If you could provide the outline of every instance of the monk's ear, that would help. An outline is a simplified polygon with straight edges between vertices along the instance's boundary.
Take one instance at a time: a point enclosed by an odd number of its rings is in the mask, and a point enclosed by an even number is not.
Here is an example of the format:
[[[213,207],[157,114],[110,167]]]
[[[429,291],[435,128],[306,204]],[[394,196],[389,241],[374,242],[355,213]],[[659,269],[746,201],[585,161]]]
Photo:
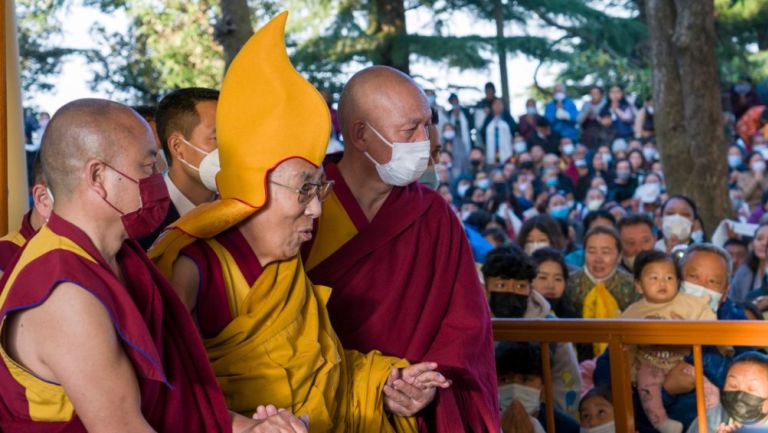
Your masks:
[[[104,199],[107,195],[106,186],[105,188],[107,173],[107,167],[105,163],[98,160],[92,159],[85,164],[85,180],[88,188],[95,190]]]
[[[351,143],[354,148],[361,152],[367,152],[369,147],[367,131],[368,129],[364,121],[360,120],[355,121],[350,129],[350,137],[345,137],[345,144]]]
[[[50,217],[53,207],[53,202],[45,185],[38,183],[33,186],[32,191],[33,205],[36,211],[47,221]]]

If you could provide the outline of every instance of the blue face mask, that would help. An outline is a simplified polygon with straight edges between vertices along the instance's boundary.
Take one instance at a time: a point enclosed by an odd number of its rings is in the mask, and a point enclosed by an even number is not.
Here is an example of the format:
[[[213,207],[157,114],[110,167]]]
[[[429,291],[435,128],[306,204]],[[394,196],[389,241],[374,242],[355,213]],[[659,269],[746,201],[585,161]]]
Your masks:
[[[559,219],[566,219],[568,216],[569,212],[569,208],[564,205],[560,205],[562,206],[556,206],[550,209],[549,213],[552,218]]]
[[[553,177],[546,179],[546,186],[552,188],[556,187],[558,183],[558,179],[554,177]]]
[[[476,181],[475,185],[476,187],[481,189],[486,190],[489,188],[490,184],[490,183],[489,179],[485,178],[487,179],[481,179]]]

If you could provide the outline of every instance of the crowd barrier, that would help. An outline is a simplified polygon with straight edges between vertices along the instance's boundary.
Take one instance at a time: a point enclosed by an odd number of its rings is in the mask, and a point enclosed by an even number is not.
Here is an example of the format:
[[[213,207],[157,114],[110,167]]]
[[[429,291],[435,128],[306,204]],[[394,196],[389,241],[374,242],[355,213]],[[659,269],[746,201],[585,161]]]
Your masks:
[[[627,346],[642,345],[675,345],[692,347],[695,371],[697,411],[700,432],[707,432],[703,388],[702,346],[745,346],[768,347],[768,322],[756,321],[702,321],[698,322],[561,319],[492,319],[495,341],[534,342],[541,344],[544,390],[547,413],[547,432],[555,433],[553,394],[549,344],[563,342],[584,343],[607,342],[610,360],[612,391],[616,429],[617,433],[635,433],[632,399],[632,393]]]

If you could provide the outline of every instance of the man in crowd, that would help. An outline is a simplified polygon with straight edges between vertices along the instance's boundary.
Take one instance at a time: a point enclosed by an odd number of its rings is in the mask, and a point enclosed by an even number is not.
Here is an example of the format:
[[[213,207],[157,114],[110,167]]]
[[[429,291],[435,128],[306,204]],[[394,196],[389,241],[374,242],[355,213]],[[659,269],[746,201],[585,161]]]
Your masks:
[[[554,87],[553,99],[545,106],[545,116],[552,126],[552,130],[564,137],[568,137],[575,141],[579,140],[579,132],[577,128],[577,123],[578,111],[573,101],[567,97],[565,85],[561,83],[557,83]]]
[[[499,428],[493,346],[487,305],[462,226],[446,202],[436,193],[414,183],[426,169],[429,157],[429,139],[427,131],[431,116],[425,95],[408,75],[387,67],[375,66],[356,73],[345,86],[339,105],[340,120],[346,143],[344,154],[325,164],[326,176],[335,182],[334,190],[325,203],[315,239],[304,251],[311,280],[334,288],[329,310],[334,327],[346,347],[365,352],[374,349],[411,360],[430,360],[441,364],[442,372],[454,382],[450,390],[441,390],[435,406],[419,420],[423,432],[498,432]]]
[[[625,217],[618,222],[618,229],[622,244],[622,252],[621,267],[629,273],[633,273],[634,260],[640,252],[653,249],[656,239],[653,232],[654,226],[653,221],[646,215],[637,214]]]
[[[152,251],[195,319],[205,340],[208,354],[230,409],[246,415],[269,403],[308,415],[313,432],[416,432],[415,420],[409,417],[433,401],[437,386],[447,387],[449,382],[436,371],[434,362],[407,366],[407,361],[371,352],[344,351],[331,325],[325,305],[330,297],[330,288],[313,285],[306,276],[298,253],[301,243],[311,238],[313,222],[321,213],[320,201],[326,197],[332,184],[324,180],[321,166],[331,128],[328,108],[319,93],[294,70],[286,54],[283,33],[287,15],[283,13],[266,25],[245,44],[231,65],[224,80],[216,119],[222,170],[217,177],[222,199],[199,207],[183,217],[160,238]],[[301,127],[285,127],[292,121],[300,122]]]
[[[219,94],[217,90],[202,88],[185,88],[171,92],[160,101],[156,115],[157,132],[165,154],[169,156],[170,166],[168,172],[164,177],[171,199],[171,205],[165,218],[159,229],[141,241],[142,247],[148,249],[163,229],[198,205],[216,199],[215,175],[218,169],[215,151],[217,147],[215,121]]]
[[[0,374],[0,431],[111,431],[134,432],[169,431],[202,432],[267,431],[260,428],[279,427],[281,432],[305,431],[300,422],[284,411],[263,422],[229,414],[192,321],[168,283],[134,240],[151,232],[160,222],[168,205],[168,192],[156,168],[157,149],[148,124],[128,107],[104,100],[77,100],[62,107],[51,120],[42,148],[42,166],[55,201],[49,221],[29,242],[16,261],[0,297],[0,331],[4,336]]]
[[[39,229],[47,220],[50,216],[53,205],[42,170],[42,164],[38,153],[33,164],[33,185],[31,191],[33,206],[23,217],[18,231],[12,232],[0,239],[0,277],[12,260],[26,243]]]

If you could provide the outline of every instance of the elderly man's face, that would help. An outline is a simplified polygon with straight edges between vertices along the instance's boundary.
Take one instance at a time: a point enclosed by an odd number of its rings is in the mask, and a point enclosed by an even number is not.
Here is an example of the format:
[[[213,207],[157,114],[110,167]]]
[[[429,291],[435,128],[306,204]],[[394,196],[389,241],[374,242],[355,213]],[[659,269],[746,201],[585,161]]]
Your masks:
[[[316,194],[311,196],[296,191],[311,189],[312,185],[323,184],[323,170],[302,159],[294,158],[281,163],[269,176],[267,204],[244,224],[243,230],[257,236],[261,241],[256,253],[260,260],[268,262],[293,258],[299,253],[301,244],[312,238],[313,221],[321,215],[321,204]]]
[[[683,281],[693,283],[722,294],[724,299],[729,287],[727,268],[725,260],[716,253],[705,251],[697,251],[690,254],[682,267]]]
[[[387,89],[387,96],[380,98],[375,110],[370,110],[368,124],[374,128],[390,143],[411,143],[429,140],[429,130],[432,118],[429,102],[423,93],[416,87],[409,85],[397,85]],[[369,130],[367,134],[369,145],[367,151],[378,163],[385,164],[391,160],[392,148],[373,132]]]

